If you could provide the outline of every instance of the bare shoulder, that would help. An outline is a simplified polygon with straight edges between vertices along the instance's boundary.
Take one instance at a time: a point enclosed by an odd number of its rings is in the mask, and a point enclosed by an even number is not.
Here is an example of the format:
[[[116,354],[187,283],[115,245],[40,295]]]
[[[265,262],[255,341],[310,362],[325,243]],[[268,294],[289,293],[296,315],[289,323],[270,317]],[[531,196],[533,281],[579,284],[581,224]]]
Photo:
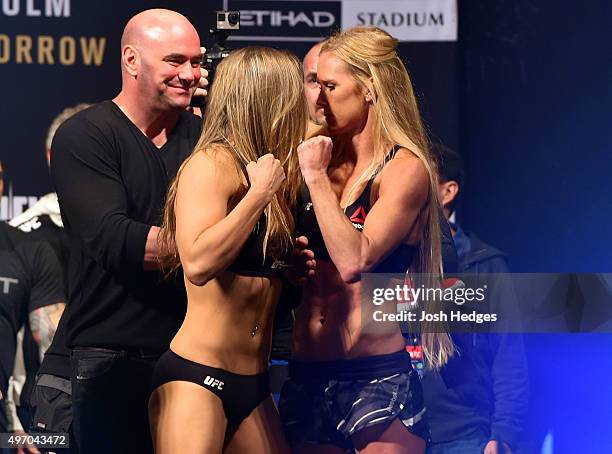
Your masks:
[[[232,154],[225,148],[218,145],[214,145],[203,149],[198,149],[190,156],[185,164],[184,171],[187,171],[187,169],[194,168],[200,171],[211,171],[215,170],[222,173],[236,170],[235,160]]]
[[[190,182],[193,184],[213,184],[210,190],[216,190],[223,188],[230,190],[236,190],[240,184],[240,175],[234,158],[228,150],[220,146],[213,146],[208,148],[195,151],[188,159],[185,163],[181,172],[180,183]]]
[[[417,190],[422,187],[427,195],[429,184],[429,176],[424,163],[418,156],[408,149],[402,148],[397,150],[394,158],[386,165],[381,177],[381,191],[384,190],[385,186],[395,188],[396,191],[404,188],[410,191]]]

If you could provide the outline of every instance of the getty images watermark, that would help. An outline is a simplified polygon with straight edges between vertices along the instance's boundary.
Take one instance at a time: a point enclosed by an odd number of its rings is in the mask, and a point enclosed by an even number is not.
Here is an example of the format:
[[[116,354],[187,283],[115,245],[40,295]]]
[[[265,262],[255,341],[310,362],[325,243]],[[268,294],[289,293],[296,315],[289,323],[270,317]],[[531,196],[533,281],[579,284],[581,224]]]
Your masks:
[[[360,291],[361,295],[361,319],[363,331],[375,334],[396,332],[399,328],[403,333],[425,332],[523,332],[522,317],[511,276],[505,275],[477,275],[461,274],[442,279],[422,274],[400,275],[371,273],[362,275]]]
[[[469,322],[480,324],[487,322],[495,322],[499,319],[497,313],[482,313],[475,309],[468,312],[461,310],[450,310],[446,307],[440,307],[436,312],[429,312],[435,302],[442,304],[452,304],[456,306],[463,306],[467,303],[481,303],[486,301],[488,284],[484,284],[480,287],[473,288],[467,287],[463,280],[455,278],[440,281],[440,287],[427,287],[423,284],[416,286],[411,280],[405,280],[403,284],[397,284],[392,287],[376,287],[371,289],[371,301],[374,306],[381,306],[387,303],[396,304],[397,311],[389,312],[381,309],[375,310],[372,314],[373,320],[377,322]]]
[[[459,274],[447,279],[435,279],[430,276],[416,274],[402,275],[371,273],[362,275],[360,283],[362,331],[373,333],[389,333],[399,330],[412,333],[414,329],[429,332],[547,333],[588,332],[612,333],[612,273],[525,273]]]

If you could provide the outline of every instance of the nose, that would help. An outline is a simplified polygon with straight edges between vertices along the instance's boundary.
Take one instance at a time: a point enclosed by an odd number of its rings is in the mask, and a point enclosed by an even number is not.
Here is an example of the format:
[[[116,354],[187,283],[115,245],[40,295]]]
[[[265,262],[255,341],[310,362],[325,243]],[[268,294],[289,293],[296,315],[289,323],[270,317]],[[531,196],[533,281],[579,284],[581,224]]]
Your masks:
[[[180,66],[178,76],[180,81],[185,85],[191,86],[197,84],[201,76],[200,66],[194,67],[189,60]]]
[[[318,87],[319,93],[317,97],[316,104],[319,107],[324,107],[328,105],[328,102],[324,90],[322,90],[321,85],[318,85]]]

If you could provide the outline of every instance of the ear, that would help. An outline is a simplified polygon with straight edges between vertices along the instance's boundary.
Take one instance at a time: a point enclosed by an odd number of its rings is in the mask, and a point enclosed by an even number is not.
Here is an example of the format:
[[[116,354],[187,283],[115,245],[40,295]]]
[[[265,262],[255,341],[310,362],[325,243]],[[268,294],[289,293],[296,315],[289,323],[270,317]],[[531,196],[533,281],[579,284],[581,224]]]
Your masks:
[[[457,182],[452,180],[439,184],[439,194],[440,202],[444,208],[447,208],[456,198],[459,192],[459,186]]]
[[[130,45],[126,45],[122,51],[122,63],[127,73],[135,78],[138,74],[138,70],[140,63],[140,56],[138,52],[134,47]]]
[[[376,100],[375,92],[373,83],[373,79],[374,78],[370,77],[364,88],[364,93],[365,101],[368,103],[372,103]]]

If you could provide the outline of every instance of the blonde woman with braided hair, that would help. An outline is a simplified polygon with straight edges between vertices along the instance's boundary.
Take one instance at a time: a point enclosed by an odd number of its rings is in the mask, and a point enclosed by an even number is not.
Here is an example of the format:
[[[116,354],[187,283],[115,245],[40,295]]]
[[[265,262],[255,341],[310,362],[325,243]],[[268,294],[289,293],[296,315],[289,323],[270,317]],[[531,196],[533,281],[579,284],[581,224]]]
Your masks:
[[[328,137],[316,136],[298,146],[299,163],[306,186],[303,206],[298,213],[298,231],[307,237],[316,259],[316,271],[305,287],[301,305],[297,308],[294,329],[294,359],[290,364],[290,378],[283,388],[279,407],[285,431],[294,452],[343,453],[353,449],[360,453],[424,453],[428,430],[419,379],[411,364],[399,326],[382,334],[366,322],[368,309],[361,302],[361,273],[429,273],[429,284],[435,285],[441,273],[440,219],[436,173],[408,73],[397,52],[398,41],[382,30],[375,28],[353,28],[331,37],[321,47],[317,69],[317,78],[320,91],[316,106],[323,108]],[[424,332],[421,339],[430,364],[434,367],[442,366],[454,352],[449,334]]]
[[[304,135],[308,116],[302,84],[301,64],[288,52],[261,47],[248,47],[234,51],[219,64],[210,94],[201,137],[193,153],[183,165],[170,189],[165,208],[162,249],[166,251],[166,270],[182,265],[188,300],[187,314],[181,327],[155,368],[149,411],[155,450],[157,454],[190,453],[282,453],[288,450],[269,388],[267,370],[274,310],[281,285],[280,276],[289,253],[293,250],[293,211],[300,183],[297,147]]]

